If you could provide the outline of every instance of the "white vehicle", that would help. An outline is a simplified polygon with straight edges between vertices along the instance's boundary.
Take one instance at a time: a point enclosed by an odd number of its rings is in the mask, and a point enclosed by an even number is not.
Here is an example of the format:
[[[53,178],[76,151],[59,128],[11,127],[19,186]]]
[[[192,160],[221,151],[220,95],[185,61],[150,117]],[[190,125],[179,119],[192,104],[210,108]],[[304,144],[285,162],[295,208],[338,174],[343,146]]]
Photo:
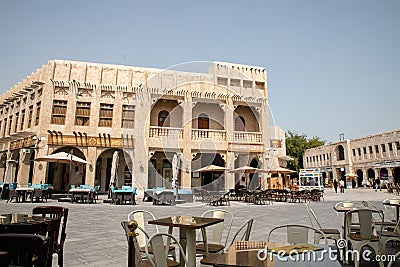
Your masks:
[[[299,176],[299,185],[298,183],[299,188],[307,189],[311,189],[318,188],[322,190],[323,188],[323,179],[321,170],[317,168],[315,169],[300,169]]]

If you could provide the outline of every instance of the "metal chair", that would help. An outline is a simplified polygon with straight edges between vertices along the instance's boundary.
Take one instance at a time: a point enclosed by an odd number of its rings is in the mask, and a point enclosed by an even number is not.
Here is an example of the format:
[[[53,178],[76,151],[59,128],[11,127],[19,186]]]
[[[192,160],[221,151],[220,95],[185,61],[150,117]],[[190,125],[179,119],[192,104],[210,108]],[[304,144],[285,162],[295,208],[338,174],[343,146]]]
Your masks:
[[[319,229],[317,229],[313,227],[305,225],[291,224],[284,224],[286,225],[282,225],[272,228],[274,229],[271,229],[268,235],[268,242],[270,242],[271,236],[275,231],[279,229],[286,228],[287,233],[286,238],[288,243],[294,244],[298,244],[302,243],[306,244],[310,244],[309,239],[309,231],[311,230],[314,234],[317,233],[323,237],[321,238],[325,240],[325,245],[327,245],[327,238],[325,234]],[[313,241],[311,244],[315,241],[315,235]]]
[[[163,191],[153,196],[153,205],[175,205],[175,196],[173,191]]]
[[[12,202],[13,198],[17,199],[16,200],[16,202],[19,202],[19,196],[18,192],[15,189],[11,190],[10,188],[8,195],[7,203],[10,202]]]
[[[380,231],[380,227],[382,227],[382,231],[396,231],[397,225],[397,223],[393,221],[389,220],[389,221],[386,220],[387,218],[391,219],[391,215],[384,211],[387,209],[386,205],[384,205],[385,210],[383,210],[385,221],[382,223],[378,217],[377,220],[374,220],[374,223],[378,232]],[[362,205],[367,208],[370,208],[374,209],[379,210],[379,208],[375,206],[375,205],[368,201],[362,201]],[[383,203],[386,201],[389,202],[388,198],[387,200],[384,200]]]
[[[388,265],[386,266],[389,267],[393,267],[396,265],[393,265],[398,263],[397,260],[398,259],[400,258],[400,251],[396,253],[395,256],[394,261],[390,261]]]
[[[229,246],[225,247],[225,251],[226,251],[233,245],[235,241],[249,241],[252,227],[253,223],[253,219],[251,219],[249,220],[241,226],[239,228],[235,234],[234,235]]]
[[[348,243],[351,243],[354,250],[358,251],[361,256],[361,250],[363,246],[367,245],[373,249],[377,255],[381,255],[380,242],[380,235],[375,235],[374,232],[373,213],[378,214],[381,218],[382,223],[384,219],[383,212],[379,210],[364,208],[365,209],[360,209],[348,211],[345,216],[345,222],[346,236],[344,237]],[[359,232],[352,231],[352,222],[355,217],[358,217],[359,228]],[[359,267],[359,260],[356,256],[354,260],[355,267]],[[383,262],[379,261],[380,266],[383,266]]]
[[[220,209],[212,209],[214,210],[209,210],[203,213],[201,217],[211,217],[215,218],[224,219],[224,222],[213,225],[202,229],[201,233],[202,237],[201,241],[199,236],[197,239],[199,244],[196,245],[196,253],[201,255],[206,256],[210,253],[216,253],[223,252],[224,248],[226,247],[232,225],[233,219],[234,218],[232,213],[228,211]],[[225,227],[227,231],[226,237],[224,241],[222,241],[222,235]],[[207,230],[211,233],[210,238],[206,234],[207,240],[205,240],[205,236]],[[205,243],[208,243],[206,248]]]
[[[0,251],[8,252],[8,260],[11,266],[23,266],[28,267],[32,266],[45,267],[47,266],[47,262],[49,245],[49,238],[40,235],[32,234],[4,233],[6,234],[0,234]]]
[[[146,255],[149,260],[147,261],[154,267],[167,267],[173,265],[167,259],[167,255],[169,251],[170,244],[169,243],[170,240],[173,240],[179,248],[181,257],[184,261],[186,266],[188,266],[188,262],[187,258],[183,249],[176,238],[171,235],[164,233],[158,233],[151,237],[146,243],[145,249]],[[163,236],[167,237],[167,243],[164,243]],[[150,246],[153,251],[150,255],[149,251]],[[178,265],[180,263],[174,262]]]
[[[47,194],[46,190],[43,190],[39,188],[35,188],[33,191],[31,198],[31,199],[32,204],[35,198],[36,201],[40,201],[38,200],[40,199],[42,203],[44,199],[47,203]]]
[[[341,240],[341,235],[339,230],[338,229],[334,229],[324,228],[322,226],[318,220],[316,215],[308,203],[305,203],[311,224],[312,227],[314,227],[312,218],[314,220],[318,226],[318,227],[326,236],[326,238],[335,240],[335,244],[340,238]],[[316,244],[317,244],[321,241],[319,240],[323,237],[318,233],[320,232],[316,232],[314,236],[315,237],[314,242]]]
[[[156,219],[154,215],[150,212],[145,210],[137,210],[129,213],[127,217],[128,221],[130,221],[135,220],[138,224],[137,235],[136,239],[141,252],[145,253],[145,249],[147,238],[148,240],[148,235],[146,232],[145,222],[145,218],[146,216],[150,218],[150,220],[154,220]],[[175,261],[176,259],[175,246],[170,246],[168,254],[172,256]],[[159,229],[157,225],[154,225],[156,233],[159,233]],[[152,250],[150,247],[149,254],[150,252],[151,254]]]

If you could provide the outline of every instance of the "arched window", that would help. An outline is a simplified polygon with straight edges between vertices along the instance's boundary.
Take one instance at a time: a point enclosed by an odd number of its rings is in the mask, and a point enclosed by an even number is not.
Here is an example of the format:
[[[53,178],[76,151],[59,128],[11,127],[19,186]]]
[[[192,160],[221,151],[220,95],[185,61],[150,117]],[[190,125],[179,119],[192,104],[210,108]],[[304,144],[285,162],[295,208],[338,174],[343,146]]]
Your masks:
[[[337,160],[345,160],[344,149],[342,145],[339,145],[337,148]]]
[[[245,131],[245,121],[243,117],[241,116],[237,116],[235,119],[235,131]]]
[[[207,115],[203,113],[199,115],[198,120],[198,129],[209,129],[209,119]]]
[[[158,113],[158,126],[161,127],[169,127],[170,123],[169,117],[169,113],[167,111],[163,110]]]

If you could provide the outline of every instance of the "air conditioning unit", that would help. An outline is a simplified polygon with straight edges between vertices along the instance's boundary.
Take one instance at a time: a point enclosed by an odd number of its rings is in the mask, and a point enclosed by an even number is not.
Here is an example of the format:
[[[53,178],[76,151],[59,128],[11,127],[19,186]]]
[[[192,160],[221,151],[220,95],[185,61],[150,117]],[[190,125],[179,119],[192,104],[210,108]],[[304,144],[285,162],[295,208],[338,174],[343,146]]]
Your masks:
[[[23,147],[22,152],[27,153],[31,153],[31,150],[26,148],[24,148]]]

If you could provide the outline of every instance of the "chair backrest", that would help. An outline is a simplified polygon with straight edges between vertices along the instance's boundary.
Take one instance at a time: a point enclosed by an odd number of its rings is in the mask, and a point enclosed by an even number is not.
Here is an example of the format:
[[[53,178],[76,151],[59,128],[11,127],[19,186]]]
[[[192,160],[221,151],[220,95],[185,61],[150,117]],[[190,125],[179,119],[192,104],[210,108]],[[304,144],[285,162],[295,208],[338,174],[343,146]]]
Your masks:
[[[137,237],[136,235],[132,235],[132,237],[133,247],[129,247],[131,229],[128,227],[129,221],[121,221],[121,225],[125,232],[126,237],[128,242],[128,253],[131,255],[128,255],[128,267],[129,265],[129,258],[133,259],[134,257],[135,261],[134,266],[142,266],[143,264],[143,259],[142,255],[140,251],[140,247],[138,244]],[[139,225],[135,231],[136,234],[139,230],[140,231],[146,235],[146,240],[150,238],[149,237],[145,232]]]
[[[167,261],[167,257],[169,249],[169,245],[170,239],[174,241],[178,247],[180,251],[181,259],[183,258],[186,266],[188,266],[188,261],[184,251],[176,238],[171,235],[164,233],[159,233],[152,236],[147,242],[145,248],[147,257],[150,263],[154,267],[168,267]],[[152,254],[150,255],[148,250],[150,245],[152,249]],[[164,242],[163,236],[167,237],[167,243]]]
[[[207,235],[207,242],[211,244],[220,244],[226,246],[229,236],[233,220],[233,215],[231,212],[221,209],[212,209],[214,210],[209,210],[203,213],[201,217],[209,217],[221,219],[224,219],[224,222],[213,225],[206,228],[206,230],[210,230],[211,231],[211,235]],[[222,242],[222,236],[224,228],[228,229],[227,230],[227,234],[226,237],[225,242]]]
[[[285,224],[287,225],[282,225],[275,227],[271,230],[270,231],[268,235],[268,242],[270,242],[271,235],[277,230],[279,229],[286,228],[286,241],[292,244],[300,244],[298,243],[310,244],[309,239],[309,231],[311,230],[314,234],[317,233],[321,235],[325,241],[325,244],[328,244],[327,241],[326,235],[319,229],[309,226],[305,225],[289,224]],[[314,242],[314,238],[312,238],[313,242],[312,243]]]
[[[319,229],[322,229],[322,227],[320,223],[317,218],[316,214],[315,213],[312,209],[308,203],[305,203],[309,217],[312,228],[313,226],[314,228],[313,221],[314,220],[318,226]]]
[[[229,246],[225,248],[225,251],[234,244],[235,241],[249,241],[252,227],[253,223],[253,219],[250,219],[240,227],[233,237]]]
[[[390,261],[388,265],[386,266],[389,267],[397,266],[398,261],[397,261],[400,257],[400,251],[398,252],[394,255],[394,259]],[[394,265],[395,264],[397,265]]]
[[[392,210],[394,215],[394,219],[398,218],[397,212],[397,208],[396,206],[392,206]],[[398,204],[400,203],[400,199],[396,199],[398,198],[394,199],[389,199],[389,203],[394,204]]]
[[[6,234],[0,234],[0,251],[8,252],[10,253],[9,258],[10,266],[38,266],[43,267],[47,266],[47,262],[49,246],[49,238],[40,235],[30,234],[4,233]]]
[[[64,207],[58,206],[38,206],[33,209],[32,214],[39,214],[43,217],[47,217],[52,219],[52,226],[54,230],[54,236],[48,236],[53,240],[51,240],[54,244],[54,246],[63,246],[66,238],[66,228],[68,216],[69,209]]]
[[[138,228],[137,232],[138,236],[136,237],[138,244],[140,247],[144,247],[146,243],[147,239],[146,237],[147,233],[144,231],[146,231],[145,222],[145,217],[149,217],[151,221],[156,219],[154,215],[150,212],[145,210],[137,210],[129,213],[127,217],[128,221],[135,220],[138,224]],[[155,225],[156,232],[159,233],[159,230],[157,225]]]
[[[381,219],[381,223],[383,223],[384,218],[383,211],[374,209],[366,208],[362,208],[364,209],[359,209],[350,211],[346,213],[345,218],[345,223],[346,231],[347,233],[351,233],[351,228],[354,216],[355,215],[359,216],[358,217],[358,221],[360,228],[360,235],[362,240],[371,240],[371,236],[373,236],[374,232],[374,223],[373,214],[378,214]],[[382,228],[379,230],[382,231]]]
[[[160,192],[157,196],[160,201],[166,202],[170,201],[171,203],[175,201],[175,196],[173,191],[164,191]]]

